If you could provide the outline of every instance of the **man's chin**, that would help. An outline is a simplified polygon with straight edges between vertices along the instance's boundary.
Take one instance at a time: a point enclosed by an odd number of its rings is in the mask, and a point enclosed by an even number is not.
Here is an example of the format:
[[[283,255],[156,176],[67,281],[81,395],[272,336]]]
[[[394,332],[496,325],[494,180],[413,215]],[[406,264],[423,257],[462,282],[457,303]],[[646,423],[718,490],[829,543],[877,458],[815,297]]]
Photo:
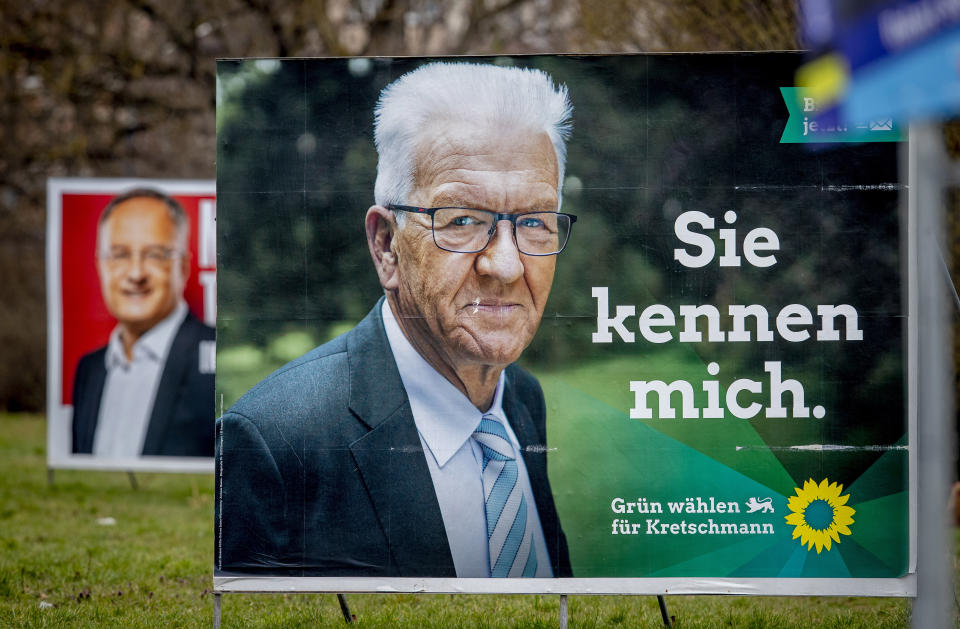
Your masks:
[[[155,313],[151,312],[126,310],[124,311],[117,311],[114,315],[117,320],[121,322],[133,325],[145,323],[155,319],[156,317]]]
[[[139,310],[135,311],[129,310],[115,313],[114,316],[121,325],[131,330],[140,330],[144,331],[149,329],[165,317],[158,315],[155,310],[147,312]]]
[[[475,338],[475,345],[468,350],[472,362],[489,366],[504,367],[516,361],[520,356],[526,344],[518,345],[516,336],[508,340]]]

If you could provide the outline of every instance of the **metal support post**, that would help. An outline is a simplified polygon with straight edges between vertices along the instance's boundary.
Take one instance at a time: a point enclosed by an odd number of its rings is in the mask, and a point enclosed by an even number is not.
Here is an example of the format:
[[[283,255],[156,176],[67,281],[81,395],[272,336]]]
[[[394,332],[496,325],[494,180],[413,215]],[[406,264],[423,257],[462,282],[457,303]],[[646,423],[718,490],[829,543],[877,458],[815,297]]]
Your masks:
[[[916,283],[918,311],[909,313],[917,319],[917,444],[911,444],[917,464],[917,598],[913,606],[913,627],[920,629],[945,627],[953,624],[953,585],[947,504],[949,498],[952,459],[954,455],[952,346],[948,302],[942,275],[939,241],[944,235],[943,206],[948,170],[948,159],[944,151],[940,125],[934,122],[911,127],[909,150],[909,190],[911,211],[915,212],[917,229],[917,268]]]
[[[657,598],[663,622],[664,626],[668,629],[672,627],[671,621],[669,616],[665,602],[665,599],[663,595],[657,595]]]
[[[347,624],[352,624],[354,620],[349,608],[344,594],[338,592],[337,597],[344,619]]]
[[[568,599],[567,595],[560,595],[560,629],[567,629],[568,623]]]
[[[139,486],[135,475],[133,471],[128,471],[127,473],[130,484],[133,490],[138,490]]]
[[[222,594],[215,592],[213,595],[213,629],[220,629],[221,623],[221,602]]]

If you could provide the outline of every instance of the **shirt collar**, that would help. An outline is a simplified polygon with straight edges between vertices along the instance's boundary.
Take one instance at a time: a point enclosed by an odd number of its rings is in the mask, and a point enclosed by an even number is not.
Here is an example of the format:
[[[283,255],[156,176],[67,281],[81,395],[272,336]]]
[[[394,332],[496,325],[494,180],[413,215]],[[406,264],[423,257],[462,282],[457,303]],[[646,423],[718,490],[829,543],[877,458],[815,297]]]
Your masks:
[[[109,370],[116,367],[129,365],[131,362],[145,360],[160,362],[164,361],[174,336],[187,314],[187,307],[184,301],[180,300],[172,312],[142,335],[133,345],[133,357],[131,361],[127,361],[120,333],[120,325],[116,326],[111,333],[108,343],[105,357],[106,367]]]
[[[484,414],[493,414],[504,424],[502,401],[505,375],[501,372],[490,409],[484,413],[478,410],[465,395],[431,366],[416,350],[405,336],[396,320],[388,302],[384,299],[381,312],[388,340],[404,386],[418,431],[441,469],[449,460],[471,437]]]

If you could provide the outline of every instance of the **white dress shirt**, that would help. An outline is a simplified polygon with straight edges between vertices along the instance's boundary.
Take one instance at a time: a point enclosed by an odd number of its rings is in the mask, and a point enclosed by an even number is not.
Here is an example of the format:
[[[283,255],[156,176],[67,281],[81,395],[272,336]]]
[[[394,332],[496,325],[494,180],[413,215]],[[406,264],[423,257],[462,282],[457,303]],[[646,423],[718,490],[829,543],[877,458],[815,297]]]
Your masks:
[[[111,458],[136,457],[141,454],[160,379],[170,347],[177,331],[187,314],[187,305],[181,300],[173,312],[141,336],[132,347],[132,360],[127,360],[120,334],[119,325],[111,334],[105,354],[107,374],[101,398],[96,430],[94,436],[93,455]]]
[[[413,347],[403,334],[388,303],[383,301],[382,315],[387,335],[411,408],[425,454],[443,519],[457,577],[490,577],[490,568],[482,474],[482,450],[472,435],[483,415],[456,387],[434,369]],[[504,376],[501,372],[493,403],[486,413],[495,414],[504,425],[515,450],[520,482],[534,521],[534,542],[537,554],[537,577],[553,577],[546,545],[529,479],[516,437],[502,408]]]

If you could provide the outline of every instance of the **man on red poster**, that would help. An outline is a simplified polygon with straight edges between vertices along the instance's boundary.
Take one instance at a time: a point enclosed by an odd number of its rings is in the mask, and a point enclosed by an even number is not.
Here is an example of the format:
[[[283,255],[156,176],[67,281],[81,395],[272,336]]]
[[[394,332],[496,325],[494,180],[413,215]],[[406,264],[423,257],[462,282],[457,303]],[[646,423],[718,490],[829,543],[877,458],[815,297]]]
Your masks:
[[[182,296],[190,270],[188,243],[189,222],[182,206],[175,199],[152,188],[137,188],[115,198],[105,207],[98,222],[96,252],[98,273],[104,304],[117,323],[106,345],[82,357],[77,367],[73,390],[72,452],[110,458],[120,458],[144,455],[188,456],[210,457],[214,451],[213,410],[214,373],[202,359],[201,345],[214,342],[215,330],[193,317]]]

